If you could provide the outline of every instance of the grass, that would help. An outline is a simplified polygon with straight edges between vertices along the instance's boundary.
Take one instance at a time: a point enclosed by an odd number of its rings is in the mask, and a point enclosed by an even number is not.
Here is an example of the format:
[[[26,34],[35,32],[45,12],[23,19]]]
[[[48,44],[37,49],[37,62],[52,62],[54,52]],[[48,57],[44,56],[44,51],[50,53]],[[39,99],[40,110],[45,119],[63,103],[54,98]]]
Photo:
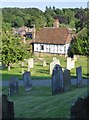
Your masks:
[[[31,69],[31,73],[32,79],[50,79],[51,77],[49,71],[49,66],[50,62],[52,62],[53,57],[57,57],[60,61],[60,65],[64,68],[66,68],[66,58],[62,56],[52,56],[48,57],[43,57],[46,59],[47,65],[48,66],[43,67],[42,63],[43,65],[42,61],[35,59],[35,63],[34,68]],[[13,64],[13,65],[10,71],[6,70],[8,69],[6,68],[1,71],[0,69],[0,74],[2,74],[2,80],[9,80],[12,75],[18,76],[20,80],[21,78],[22,80],[22,76],[21,69],[22,69],[20,65],[20,63],[17,63]],[[82,66],[83,76],[83,78],[87,78],[89,77],[89,73],[86,72],[89,71],[88,68],[89,70],[87,63],[88,65],[88,58],[83,56],[79,56],[78,59],[78,60],[75,64],[75,68],[71,70],[71,75],[72,77],[76,77],[76,67],[81,66]],[[27,65],[26,63],[23,69],[26,70],[27,70]],[[36,56],[35,58],[37,58]]]
[[[68,91],[60,94],[54,95],[52,97],[51,88],[52,87],[45,86],[43,87],[33,87],[33,89],[29,92],[25,92],[24,88],[22,87],[20,87],[19,92],[12,96],[8,96],[8,99],[14,102],[14,106],[15,118],[69,118],[70,116],[70,107],[75,100],[79,97],[85,97],[87,93],[87,87],[83,86],[85,87],[80,88],[72,87],[71,91]],[[8,95],[7,90],[8,92],[8,88],[4,87],[2,90],[2,92]]]

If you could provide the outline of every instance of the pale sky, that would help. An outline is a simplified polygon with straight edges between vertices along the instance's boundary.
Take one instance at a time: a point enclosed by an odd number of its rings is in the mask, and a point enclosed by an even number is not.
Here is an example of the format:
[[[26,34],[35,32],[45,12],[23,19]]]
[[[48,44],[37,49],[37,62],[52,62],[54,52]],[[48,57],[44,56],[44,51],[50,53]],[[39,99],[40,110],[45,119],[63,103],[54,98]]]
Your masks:
[[[38,8],[44,11],[46,6],[49,6],[47,7],[51,6],[51,7],[55,6],[57,8],[61,8],[59,9],[64,8],[81,8],[79,7],[86,8],[87,6],[87,0],[72,0],[72,2],[68,0],[0,0],[0,4],[1,2],[0,7],[0,8],[5,7],[14,7],[27,8],[31,7],[32,8],[33,7]]]

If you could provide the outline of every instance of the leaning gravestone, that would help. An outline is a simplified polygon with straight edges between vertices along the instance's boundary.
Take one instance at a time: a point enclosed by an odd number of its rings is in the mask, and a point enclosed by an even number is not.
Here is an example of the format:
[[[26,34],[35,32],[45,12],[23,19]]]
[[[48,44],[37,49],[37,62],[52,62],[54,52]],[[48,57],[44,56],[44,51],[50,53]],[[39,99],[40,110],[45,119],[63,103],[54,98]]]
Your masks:
[[[18,77],[12,76],[9,83],[9,95],[12,95],[18,92],[19,87],[18,82]]]
[[[77,87],[80,87],[81,86],[82,78],[82,67],[81,66],[77,68],[76,69],[77,81]]]
[[[62,92],[63,90],[63,76],[62,69],[60,65],[56,64],[53,70],[52,77],[52,95],[54,95],[58,93],[58,92]]]
[[[28,72],[26,71],[23,75],[23,80],[25,88],[26,91],[30,91],[32,88],[32,84],[30,72]]]
[[[2,119],[7,119],[11,118],[11,120],[15,119],[14,118],[14,103],[10,101],[9,102],[6,95],[2,95]]]
[[[71,81],[70,70],[65,69],[63,73],[63,81],[64,85],[63,83],[64,87],[64,91],[67,91],[71,89]]]

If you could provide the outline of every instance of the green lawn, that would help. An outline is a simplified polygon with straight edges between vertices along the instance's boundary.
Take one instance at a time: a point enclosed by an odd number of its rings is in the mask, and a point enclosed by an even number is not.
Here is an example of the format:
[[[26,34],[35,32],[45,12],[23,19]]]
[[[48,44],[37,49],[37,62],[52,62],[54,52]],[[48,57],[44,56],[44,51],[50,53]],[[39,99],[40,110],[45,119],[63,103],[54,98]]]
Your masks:
[[[49,73],[49,67],[50,61],[51,63],[54,56],[53,57],[51,56],[49,57],[43,57],[46,59],[47,65],[48,66],[43,67],[42,65],[42,61],[35,59],[35,63],[34,68],[31,69],[31,73],[32,79],[50,79],[51,77]],[[2,70],[2,73],[1,71],[0,69],[0,74],[2,74],[2,80],[9,80],[12,75],[15,75],[19,77],[19,79],[22,79],[22,76],[20,63],[17,63],[13,64],[13,65],[10,71],[7,71],[7,68]],[[76,67],[81,66],[82,66],[83,74],[83,78],[88,78],[89,74],[88,72],[87,74],[88,68],[88,64],[87,66],[88,60],[88,58],[86,57],[81,56],[81,58],[79,55],[78,60],[75,64],[75,68],[71,70],[71,75],[72,77],[76,77]],[[66,68],[66,58],[62,56],[56,56],[60,61],[61,66],[64,68]],[[26,63],[23,69],[26,70],[27,70],[27,65]]]
[[[19,91],[20,92],[12,96],[8,96],[8,99],[14,102],[14,106],[15,118],[69,118],[70,116],[70,107],[75,100],[79,97],[85,97],[87,93],[87,88],[85,87],[80,88],[72,87],[71,91],[70,91],[63,93],[55,95],[52,96],[51,89],[51,87],[47,87],[48,86],[44,87],[33,87],[33,89],[29,92],[25,92],[24,88],[22,87],[20,87]],[[8,88],[3,88],[2,91],[3,93],[7,94]]]

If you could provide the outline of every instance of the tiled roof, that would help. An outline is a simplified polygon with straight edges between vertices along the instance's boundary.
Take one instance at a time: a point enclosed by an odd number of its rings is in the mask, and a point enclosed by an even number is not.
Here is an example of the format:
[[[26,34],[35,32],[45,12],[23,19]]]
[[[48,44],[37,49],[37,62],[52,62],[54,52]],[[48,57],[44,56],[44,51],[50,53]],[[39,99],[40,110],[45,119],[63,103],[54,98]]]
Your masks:
[[[71,39],[70,38],[70,34],[68,30],[69,29],[63,28],[56,28],[52,27],[52,28],[47,27],[49,28],[46,27],[44,28],[43,28],[37,32],[35,39],[34,38],[33,43],[39,43],[54,44],[61,44],[70,43]]]

